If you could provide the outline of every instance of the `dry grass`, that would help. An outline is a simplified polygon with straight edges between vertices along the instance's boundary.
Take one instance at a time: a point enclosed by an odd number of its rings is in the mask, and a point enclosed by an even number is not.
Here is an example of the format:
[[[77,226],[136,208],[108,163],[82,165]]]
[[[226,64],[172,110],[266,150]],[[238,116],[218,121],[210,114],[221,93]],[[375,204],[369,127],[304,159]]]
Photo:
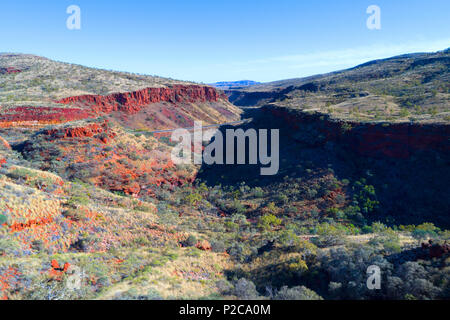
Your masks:
[[[162,298],[166,299],[170,298],[177,299],[197,299],[210,296],[214,294],[218,294],[218,290],[215,284],[219,279],[224,279],[223,271],[232,267],[231,263],[228,257],[224,255],[207,251],[201,251],[195,248],[179,248],[170,252],[177,257],[173,260],[167,261],[164,265],[152,267],[141,275],[135,278],[124,281],[112,287],[98,297],[98,299],[107,300],[133,289],[137,294],[146,295],[150,290],[154,290],[159,293]],[[160,251],[156,253],[162,257],[165,253]]]

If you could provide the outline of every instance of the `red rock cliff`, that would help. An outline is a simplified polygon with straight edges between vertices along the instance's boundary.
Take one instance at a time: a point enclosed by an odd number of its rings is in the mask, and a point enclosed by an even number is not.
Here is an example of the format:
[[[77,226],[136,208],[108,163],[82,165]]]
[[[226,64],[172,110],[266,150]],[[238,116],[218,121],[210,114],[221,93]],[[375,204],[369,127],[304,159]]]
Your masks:
[[[103,142],[107,143],[107,137],[112,138],[116,135],[110,131],[108,126],[108,122],[105,121],[104,123],[95,123],[89,124],[83,127],[72,127],[60,128],[47,130],[43,133],[46,135],[57,138],[71,138],[92,137],[98,134],[105,134],[105,136],[101,138]]]
[[[220,99],[228,99],[225,95],[220,93],[212,87],[195,85],[174,85],[167,88],[148,88],[132,92],[116,93],[105,96],[95,95],[89,95],[69,97],[56,101],[58,103],[92,107],[92,111],[108,113],[115,111],[121,111],[129,113],[136,113],[144,106],[152,103],[163,102],[179,103],[180,102],[216,102]]]
[[[298,111],[294,111],[283,108],[265,107],[264,111],[285,122],[293,131],[306,130],[309,142],[313,144],[323,144],[329,141],[341,144],[361,155],[378,158],[382,157],[395,158],[408,158],[416,152],[423,151],[433,151],[445,153],[450,153],[450,125],[446,124],[395,123],[388,124],[376,123],[369,123],[347,122],[332,120],[328,116],[319,114],[309,114]],[[300,135],[301,138],[306,135]],[[307,139],[302,139],[303,142]]]

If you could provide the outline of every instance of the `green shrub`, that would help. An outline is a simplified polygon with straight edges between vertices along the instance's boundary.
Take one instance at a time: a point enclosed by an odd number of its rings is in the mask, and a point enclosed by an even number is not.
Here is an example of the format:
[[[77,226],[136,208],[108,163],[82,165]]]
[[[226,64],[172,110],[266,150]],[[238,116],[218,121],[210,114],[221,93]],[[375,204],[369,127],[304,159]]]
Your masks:
[[[190,205],[193,206],[195,206],[204,199],[202,197],[199,193],[189,193],[185,198],[185,202]]]
[[[281,225],[282,221],[282,220],[276,217],[275,215],[271,214],[266,214],[259,219],[258,227],[263,230],[268,230],[275,226],[277,226]]]
[[[360,180],[355,183],[353,187],[354,195],[353,199],[357,202],[362,211],[362,213],[366,214],[371,212],[377,209],[379,205],[376,194],[374,186],[365,184],[365,179]]]
[[[440,229],[437,227],[432,223],[423,223],[423,224],[416,226],[414,230],[410,234],[416,239],[420,241],[420,240],[428,238],[436,238]]]
[[[323,247],[339,245],[343,243],[344,241],[345,232],[344,229],[328,223],[323,223],[316,226],[315,230],[318,237],[314,239],[317,245]]]
[[[265,193],[264,193],[263,189],[259,187],[255,187],[253,190],[253,197],[256,198],[263,198]]]

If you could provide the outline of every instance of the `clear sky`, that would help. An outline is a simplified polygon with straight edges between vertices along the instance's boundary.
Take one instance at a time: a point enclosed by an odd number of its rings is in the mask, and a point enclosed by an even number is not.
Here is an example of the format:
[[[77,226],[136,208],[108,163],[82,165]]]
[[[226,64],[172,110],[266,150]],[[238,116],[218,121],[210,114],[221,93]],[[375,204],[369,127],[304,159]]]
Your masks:
[[[206,83],[218,81],[243,80],[270,81],[304,76],[347,68],[369,60],[418,51],[436,51],[450,47],[450,0],[279,0],[275,1],[265,0],[178,0],[156,1],[53,0],[27,1],[22,0],[8,1],[2,0],[0,4],[0,52],[16,52],[40,55],[53,59],[95,67],[163,76]],[[81,9],[81,30],[68,30],[66,26],[67,15],[66,10],[69,5],[78,5]],[[378,5],[381,9],[381,30],[369,30],[365,24],[369,15],[365,12],[369,5]]]

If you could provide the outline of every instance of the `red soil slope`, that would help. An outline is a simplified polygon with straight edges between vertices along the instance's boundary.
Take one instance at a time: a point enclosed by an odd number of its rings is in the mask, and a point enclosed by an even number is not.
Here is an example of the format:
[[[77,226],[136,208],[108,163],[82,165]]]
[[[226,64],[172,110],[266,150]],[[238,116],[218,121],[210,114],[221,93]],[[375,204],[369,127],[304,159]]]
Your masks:
[[[91,117],[91,114],[85,110],[77,108],[66,108],[44,107],[22,106],[12,108],[0,107],[1,112],[0,117],[0,127],[29,126],[27,125],[42,124],[55,124],[84,119]]]

